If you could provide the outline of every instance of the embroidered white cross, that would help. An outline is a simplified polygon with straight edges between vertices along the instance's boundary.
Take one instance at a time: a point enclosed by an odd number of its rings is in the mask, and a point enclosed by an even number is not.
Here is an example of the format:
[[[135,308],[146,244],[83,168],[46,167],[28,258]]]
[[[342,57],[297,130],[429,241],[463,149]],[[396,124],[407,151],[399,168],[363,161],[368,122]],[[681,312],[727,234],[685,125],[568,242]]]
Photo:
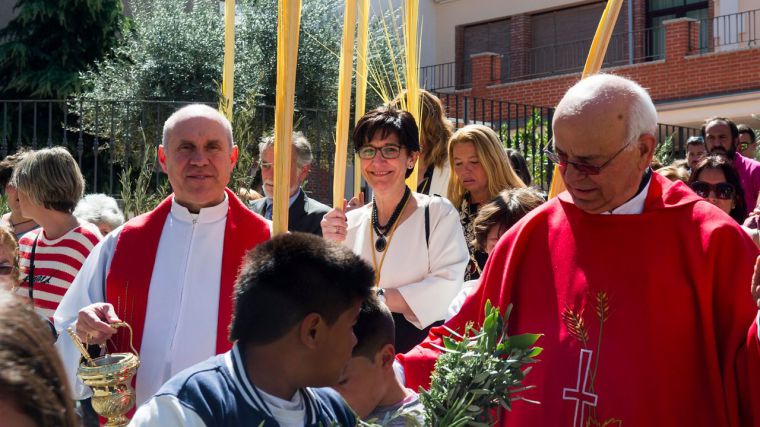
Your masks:
[[[577,383],[574,389],[568,388],[563,388],[563,400],[571,400],[575,401],[574,427],[585,427],[585,406],[596,407],[598,398],[597,395],[587,391],[592,351],[587,349],[582,349],[580,355]],[[581,375],[583,372],[583,382],[581,385]],[[580,410],[580,418],[579,415],[579,408]]]

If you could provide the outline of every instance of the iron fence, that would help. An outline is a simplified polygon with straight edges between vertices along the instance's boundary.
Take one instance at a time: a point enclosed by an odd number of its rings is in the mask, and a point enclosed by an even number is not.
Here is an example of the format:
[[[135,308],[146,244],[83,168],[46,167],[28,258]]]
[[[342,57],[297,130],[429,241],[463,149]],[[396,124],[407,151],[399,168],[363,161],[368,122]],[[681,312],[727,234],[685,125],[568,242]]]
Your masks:
[[[554,164],[545,156],[544,149],[552,137],[551,125],[555,108],[537,106],[490,99],[472,97],[453,93],[436,92],[447,110],[449,119],[456,128],[471,124],[481,124],[489,127],[496,131],[506,148],[516,150],[526,159],[534,186],[549,190]],[[659,144],[670,150],[671,158],[683,158],[685,154],[685,144],[689,137],[699,134],[699,129],[669,124],[658,124],[656,137]]]
[[[152,167],[152,188],[158,188],[166,178],[154,162],[145,160],[155,156],[155,149],[161,143],[163,124],[170,114],[190,101],[103,100],[76,99],[72,100],[0,100],[0,158],[23,147],[34,149],[61,145],[68,149],[77,161],[86,181],[86,193],[102,192],[113,195],[120,195],[123,179],[134,181],[134,176],[123,176],[130,165],[133,173],[139,173],[140,168]],[[314,155],[314,163],[307,190],[321,195],[320,200],[331,198],[335,115],[333,111],[310,109],[298,109],[294,112],[295,120],[294,128],[303,132],[312,144]],[[234,122],[235,140],[240,149],[249,150],[254,156],[258,154],[257,141],[266,132],[270,132],[274,123],[274,107],[270,105],[257,105],[249,108],[246,115],[236,115],[239,119]],[[256,175],[258,168],[254,165],[249,172]],[[214,102],[203,102],[214,107]]]
[[[77,160],[87,183],[86,191],[120,195],[123,179],[129,180],[134,177],[124,175],[128,169],[151,167],[153,189],[165,182],[165,176],[155,164],[145,162],[146,156],[152,157],[161,141],[163,123],[172,112],[189,102],[165,101],[78,100],[14,100],[0,101],[0,157],[14,152],[21,147],[38,148],[56,146],[65,146]],[[549,189],[553,166],[542,150],[552,136],[551,124],[554,108],[437,92],[455,128],[477,123],[488,126],[496,131],[506,148],[517,150],[527,161],[534,185],[544,189]],[[328,202],[332,199],[335,112],[315,109],[296,109],[294,129],[301,130],[312,144],[314,159],[305,189],[317,200]],[[258,151],[257,142],[264,133],[272,131],[274,121],[274,107],[270,105],[256,105],[243,114],[235,114],[235,139],[238,146],[256,158]],[[700,130],[680,126],[659,124],[657,139],[662,143],[670,137],[673,157],[682,157],[688,137],[697,134]],[[352,192],[353,151],[349,143],[347,189]],[[254,188],[261,184],[255,161],[246,173],[256,176]]]
[[[760,38],[758,30],[760,26],[760,9],[743,12],[703,19],[690,23],[690,44],[693,37],[691,37],[694,31],[699,31],[698,46],[690,46],[690,50],[705,53],[717,51],[756,47]]]

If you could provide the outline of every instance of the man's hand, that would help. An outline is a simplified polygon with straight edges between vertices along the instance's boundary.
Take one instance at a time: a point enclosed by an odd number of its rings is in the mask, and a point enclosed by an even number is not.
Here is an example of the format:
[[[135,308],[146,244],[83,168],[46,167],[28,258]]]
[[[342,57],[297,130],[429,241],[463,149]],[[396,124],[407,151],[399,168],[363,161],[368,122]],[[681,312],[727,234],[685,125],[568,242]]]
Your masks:
[[[760,256],[757,257],[752,281],[752,285],[751,289],[752,295],[753,300],[758,308],[760,310]]]
[[[115,314],[113,306],[107,303],[95,303],[81,309],[78,314],[76,332],[80,340],[88,344],[103,344],[113,335],[118,331],[108,325],[111,323],[120,322],[120,320]]]

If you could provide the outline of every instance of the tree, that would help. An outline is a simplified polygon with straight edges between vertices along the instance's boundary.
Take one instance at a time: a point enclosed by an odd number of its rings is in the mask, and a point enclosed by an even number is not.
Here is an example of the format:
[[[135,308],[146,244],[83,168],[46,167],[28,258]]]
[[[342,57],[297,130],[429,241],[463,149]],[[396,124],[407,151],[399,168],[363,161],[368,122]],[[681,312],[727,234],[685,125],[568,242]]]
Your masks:
[[[18,14],[0,33],[0,98],[64,98],[81,88],[80,72],[85,70],[90,64],[99,59],[115,45],[124,19],[121,0],[16,0],[15,9]]]

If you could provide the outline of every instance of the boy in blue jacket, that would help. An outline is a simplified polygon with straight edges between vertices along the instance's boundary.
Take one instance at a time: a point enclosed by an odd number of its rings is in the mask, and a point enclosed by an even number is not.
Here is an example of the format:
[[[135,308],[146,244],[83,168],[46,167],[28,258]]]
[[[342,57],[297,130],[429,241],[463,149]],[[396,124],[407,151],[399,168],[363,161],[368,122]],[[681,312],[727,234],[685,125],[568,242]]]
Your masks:
[[[353,330],[363,301],[371,294],[375,276],[370,266],[344,247],[307,234],[293,233],[278,236],[247,254],[235,288],[235,310],[229,338],[236,341],[231,350],[181,372],[164,385],[154,397],[137,411],[130,426],[258,426],[268,427],[357,425],[356,417],[337,392],[327,387],[336,385],[350,357],[356,341]]]

